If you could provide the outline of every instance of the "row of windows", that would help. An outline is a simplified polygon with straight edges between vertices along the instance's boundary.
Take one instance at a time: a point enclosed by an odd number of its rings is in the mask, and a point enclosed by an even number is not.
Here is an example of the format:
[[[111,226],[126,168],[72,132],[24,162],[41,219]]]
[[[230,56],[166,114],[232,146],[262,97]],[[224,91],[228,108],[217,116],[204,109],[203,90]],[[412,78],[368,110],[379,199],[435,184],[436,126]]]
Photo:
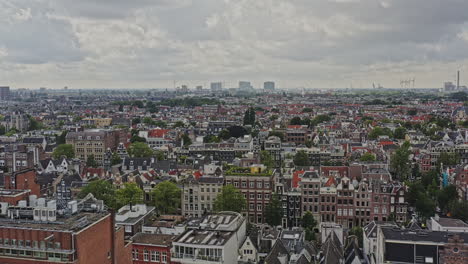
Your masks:
[[[28,247],[45,249],[46,247],[46,242],[44,241],[32,241],[32,244],[30,240],[20,240],[5,238],[0,238],[0,246],[3,245],[9,246]],[[52,249],[52,248],[59,249],[61,248],[61,243],[59,242],[54,242],[56,243],[51,242],[47,242],[47,248]]]
[[[93,152],[93,149],[91,148],[86,148],[88,149],[82,148],[76,148],[76,151],[82,153],[80,152],[85,152],[85,150],[88,152]],[[104,152],[102,148],[96,148],[95,147],[94,152],[98,153],[102,153]]]
[[[83,142],[79,142],[75,144],[77,145],[75,146],[86,146],[84,145],[89,146],[93,146],[93,143],[95,145],[94,146],[101,146],[104,144],[102,143],[94,143],[87,142],[86,144]]]
[[[55,261],[53,262],[62,261],[68,261],[72,258],[70,254],[66,254],[47,252],[24,250],[23,250],[4,248],[0,248],[0,255],[5,256],[18,256],[24,258],[46,259],[50,261]]]
[[[268,182],[257,181],[255,185],[255,183],[254,181],[250,181],[248,185],[249,186],[248,188],[266,188],[266,189],[270,188],[270,183]],[[236,187],[247,188],[247,182],[246,181],[242,181],[239,185],[239,181],[233,181],[233,185]],[[228,185],[231,184],[231,181],[226,181],[227,186]]]
[[[133,260],[141,260],[145,261],[158,262],[167,263],[167,252],[152,251],[144,250],[143,251],[143,257],[141,258],[140,254],[141,254],[138,249],[133,249],[132,252],[132,256]]]
[[[95,140],[99,140],[102,138],[99,136],[95,136],[94,140],[95,138]],[[88,140],[91,140],[92,138],[92,136],[86,136],[87,141]],[[83,140],[84,137],[82,136],[78,136],[78,140]]]
[[[249,198],[247,199],[254,200],[256,197],[258,201],[263,199],[268,200],[270,199],[270,194],[268,193],[259,193],[255,194],[254,192],[250,192],[248,196],[247,197],[247,193],[243,193],[245,199]]]

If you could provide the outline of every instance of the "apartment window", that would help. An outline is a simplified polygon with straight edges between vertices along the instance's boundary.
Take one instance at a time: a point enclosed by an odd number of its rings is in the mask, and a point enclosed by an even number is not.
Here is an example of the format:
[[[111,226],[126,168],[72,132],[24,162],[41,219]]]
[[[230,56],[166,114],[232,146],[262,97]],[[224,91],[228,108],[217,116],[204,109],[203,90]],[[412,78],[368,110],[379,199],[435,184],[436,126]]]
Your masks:
[[[258,193],[257,195],[257,199],[262,199],[262,193]]]
[[[378,214],[379,212],[379,208],[378,207],[374,207],[374,214]]]
[[[263,185],[262,182],[257,182],[257,188],[262,188]]]
[[[149,254],[148,250],[145,249],[144,251],[144,255],[143,256],[144,261],[149,261]]]
[[[235,187],[239,187],[239,183],[236,181],[234,181],[234,185]]]
[[[260,211],[262,210],[262,204],[257,204],[257,210]]]
[[[250,199],[255,199],[255,194],[254,193],[250,193],[249,195]]]
[[[246,188],[247,186],[247,185],[246,181],[242,181],[242,188]]]
[[[167,254],[168,253],[164,252],[162,254],[162,262],[165,263],[167,262]]]
[[[156,253],[157,255],[157,252],[159,257],[159,252],[155,251],[151,251],[151,262],[156,262]]]
[[[138,260],[138,250],[137,249],[134,249],[132,250],[133,260]]]
[[[255,182],[251,181],[249,183],[249,187],[252,188],[256,187],[255,186]]]

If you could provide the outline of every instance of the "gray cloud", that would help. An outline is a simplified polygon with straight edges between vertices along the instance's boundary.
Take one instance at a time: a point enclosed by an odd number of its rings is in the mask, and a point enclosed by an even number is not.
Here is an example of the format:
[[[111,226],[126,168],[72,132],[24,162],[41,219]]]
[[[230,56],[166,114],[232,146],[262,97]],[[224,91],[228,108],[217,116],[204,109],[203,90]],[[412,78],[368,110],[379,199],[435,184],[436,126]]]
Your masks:
[[[0,73],[0,77],[18,85],[31,85],[39,80],[59,86],[70,82],[76,86],[118,86],[151,87],[165,85],[174,79],[183,80],[190,84],[221,79],[232,81],[249,78],[253,80],[275,79],[287,86],[342,87],[352,82],[372,83],[376,78],[395,87],[407,75],[418,76],[420,86],[438,86],[450,73],[463,65],[468,59],[468,1],[454,0],[315,0],[157,0],[79,0],[3,0],[0,5],[0,67],[7,70]]]

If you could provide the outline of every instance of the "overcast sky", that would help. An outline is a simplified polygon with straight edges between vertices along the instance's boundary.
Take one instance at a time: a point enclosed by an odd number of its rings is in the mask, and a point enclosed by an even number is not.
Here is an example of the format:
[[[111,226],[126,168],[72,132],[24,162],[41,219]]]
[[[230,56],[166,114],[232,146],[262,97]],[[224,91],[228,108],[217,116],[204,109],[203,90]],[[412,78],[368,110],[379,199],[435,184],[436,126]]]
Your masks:
[[[308,87],[313,88],[370,87],[374,81],[385,87],[400,87],[400,79],[416,78],[416,87],[440,87],[445,80],[454,81],[457,69],[462,70],[462,83],[468,84],[468,32],[468,0],[0,0],[0,85],[35,88],[42,86],[53,88],[68,86],[74,88],[157,88],[183,84],[208,86],[210,81],[225,81],[228,86],[236,86],[238,80],[249,80],[257,87],[266,80],[275,80],[278,87]]]

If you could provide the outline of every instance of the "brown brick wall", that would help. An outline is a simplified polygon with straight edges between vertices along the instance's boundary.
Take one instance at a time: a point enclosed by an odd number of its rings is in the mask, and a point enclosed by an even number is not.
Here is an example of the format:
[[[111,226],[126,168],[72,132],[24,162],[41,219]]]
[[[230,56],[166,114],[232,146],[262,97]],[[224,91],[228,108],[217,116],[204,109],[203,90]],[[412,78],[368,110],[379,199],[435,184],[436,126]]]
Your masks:
[[[111,215],[109,214],[104,218],[82,230],[75,235],[75,247],[77,251],[78,264],[111,264],[112,262],[111,254],[112,240],[112,227]]]
[[[115,264],[132,264],[132,243],[130,242],[127,243],[124,239],[125,231],[124,233],[124,228],[120,228],[115,231]]]

